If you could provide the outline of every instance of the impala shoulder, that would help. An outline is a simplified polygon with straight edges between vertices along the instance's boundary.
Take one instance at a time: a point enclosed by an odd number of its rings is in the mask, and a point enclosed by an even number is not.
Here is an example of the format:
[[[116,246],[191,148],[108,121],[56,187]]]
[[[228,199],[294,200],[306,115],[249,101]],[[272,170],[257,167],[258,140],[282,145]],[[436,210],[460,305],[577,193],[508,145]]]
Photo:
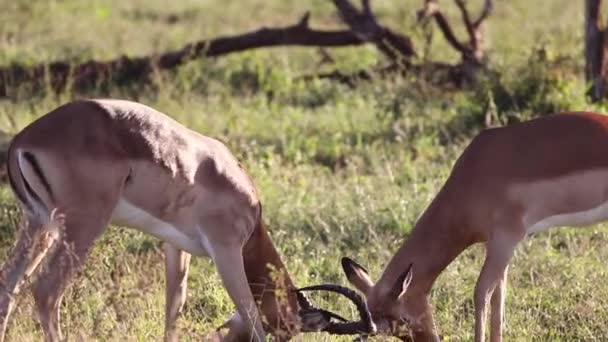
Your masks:
[[[200,185],[208,189],[233,194],[256,207],[259,201],[255,186],[247,173],[236,158],[230,151],[226,145],[220,141],[212,138],[208,138],[209,150],[200,158],[195,177],[195,181]]]

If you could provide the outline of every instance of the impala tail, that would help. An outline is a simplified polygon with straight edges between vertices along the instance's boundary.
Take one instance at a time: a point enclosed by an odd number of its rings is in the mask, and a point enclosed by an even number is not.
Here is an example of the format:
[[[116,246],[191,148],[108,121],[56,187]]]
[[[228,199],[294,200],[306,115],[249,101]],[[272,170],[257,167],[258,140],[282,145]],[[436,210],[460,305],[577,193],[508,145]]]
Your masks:
[[[49,209],[42,198],[51,198],[50,188],[34,155],[28,152],[21,153],[15,150],[14,144],[10,145],[8,155],[8,178],[10,185],[20,204],[23,213],[18,230],[18,240],[0,269],[0,341],[3,341],[8,319],[15,302],[14,298],[18,293],[22,285],[36,269],[47,254],[57,243],[64,224],[64,216],[56,209]],[[40,187],[47,188],[41,191]]]
[[[8,179],[11,187],[22,207],[28,219],[43,224],[50,222],[51,212],[48,203],[51,203],[53,199],[53,193],[49,182],[42,169],[38,158],[30,151],[15,148],[15,140],[9,145],[7,169]]]

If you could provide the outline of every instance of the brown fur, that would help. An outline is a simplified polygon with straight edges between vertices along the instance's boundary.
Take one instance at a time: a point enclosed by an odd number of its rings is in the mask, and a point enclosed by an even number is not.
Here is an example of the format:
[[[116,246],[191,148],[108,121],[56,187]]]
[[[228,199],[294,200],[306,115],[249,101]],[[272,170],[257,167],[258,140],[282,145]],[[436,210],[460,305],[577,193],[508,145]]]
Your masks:
[[[365,280],[366,275],[349,274],[349,281],[366,294],[370,313],[381,323],[405,318],[409,320],[416,341],[438,340],[429,299],[430,290],[439,274],[465,249],[477,242],[485,242],[487,254],[485,262],[477,282],[474,298],[475,304],[475,341],[482,341],[485,337],[486,307],[491,298],[491,341],[501,341],[507,268],[515,247],[528,234],[529,224],[559,215],[569,215],[588,211],[608,202],[608,116],[593,113],[578,112],[556,114],[518,124],[482,131],[469,145],[457,160],[449,177],[435,198],[419,219],[409,237],[390,260],[376,285]],[[391,290],[409,263],[413,263],[413,282],[401,301],[389,300]]]
[[[298,306],[291,293],[285,303],[277,306],[274,289],[280,287],[293,288],[286,270],[266,231],[262,226],[259,199],[253,182],[223,143],[188,129],[169,117],[149,107],[133,102],[117,100],[79,100],[61,106],[33,122],[14,137],[9,150],[9,171],[12,187],[28,217],[36,219],[25,228],[33,233],[49,219],[50,211],[57,207],[66,216],[63,243],[47,257],[50,266],[40,277],[33,289],[46,340],[61,339],[59,324],[59,304],[70,278],[84,263],[90,249],[109,223],[118,223],[148,232],[166,241],[167,294],[166,313],[166,339],[175,339],[174,322],[185,300],[186,282],[190,253],[212,257],[222,281],[237,308],[238,316],[230,325],[229,338],[261,339],[265,335],[254,304],[254,296],[261,297],[261,310],[267,319],[269,330],[274,333],[281,329],[292,330]],[[37,255],[23,254],[32,247],[28,240],[19,241],[11,256],[25,255],[19,269],[8,270],[15,281],[25,277],[21,270],[30,267]],[[5,328],[12,303],[0,301],[1,328]],[[282,284],[275,283],[269,275],[267,264],[273,265],[282,275]],[[264,282],[271,291],[262,291],[250,282]]]
[[[259,302],[261,310],[266,320],[266,327],[279,340],[289,340],[296,332],[298,306],[296,297],[292,290],[295,288],[281,259],[260,217],[258,224],[250,237],[243,250],[243,257],[245,261],[245,269],[252,293]]]

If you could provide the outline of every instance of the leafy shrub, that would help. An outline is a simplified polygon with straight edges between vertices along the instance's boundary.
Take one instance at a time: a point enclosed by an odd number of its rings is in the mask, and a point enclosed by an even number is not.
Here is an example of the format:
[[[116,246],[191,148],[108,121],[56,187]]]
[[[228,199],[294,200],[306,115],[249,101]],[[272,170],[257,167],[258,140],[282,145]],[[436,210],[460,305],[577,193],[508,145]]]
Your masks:
[[[464,101],[459,104],[459,110],[461,114],[454,123],[455,127],[469,133],[484,127],[506,125],[527,120],[532,118],[567,110],[579,110],[581,106],[581,94],[573,77],[573,72],[568,65],[563,66],[564,58],[549,59],[545,49],[536,49],[523,64],[504,70],[499,74],[487,76],[481,80]]]

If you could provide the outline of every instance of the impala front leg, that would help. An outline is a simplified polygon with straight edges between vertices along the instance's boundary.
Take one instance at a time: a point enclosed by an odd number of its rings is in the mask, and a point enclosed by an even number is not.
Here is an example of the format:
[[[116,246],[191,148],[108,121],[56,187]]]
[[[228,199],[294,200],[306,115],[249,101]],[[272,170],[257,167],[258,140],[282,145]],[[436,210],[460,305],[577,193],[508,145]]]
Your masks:
[[[485,340],[485,326],[487,315],[487,305],[490,298],[495,290],[502,291],[501,283],[505,277],[507,268],[516,246],[521,239],[519,236],[509,236],[506,234],[500,234],[500,236],[495,236],[486,244],[486,258],[476,285],[474,297],[475,313],[475,342],[481,342]],[[503,300],[502,293],[492,298],[494,302]],[[502,314],[493,312],[493,319],[502,319]],[[496,328],[496,324],[493,324],[494,337],[500,341],[500,337],[496,337],[495,332],[501,330]],[[500,305],[493,305],[492,310],[499,310]]]
[[[176,321],[182,309],[186,299],[187,289],[187,279],[191,255],[183,251],[168,243],[164,243],[165,259],[166,286],[165,339],[167,341],[177,341]]]
[[[220,277],[230,297],[236,306],[237,312],[223,327],[229,328],[229,332],[223,340],[228,341],[251,341],[260,342],[265,340],[265,332],[262,325],[261,316],[252,293],[249,286],[245,271],[242,253],[242,247],[237,244],[217,247],[210,253],[215,264]]]
[[[507,287],[507,279],[508,267],[506,267],[503,276],[498,283],[492,295],[491,302],[491,310],[490,333],[490,338],[492,342],[498,342],[502,341],[502,334],[505,310],[505,299]]]

